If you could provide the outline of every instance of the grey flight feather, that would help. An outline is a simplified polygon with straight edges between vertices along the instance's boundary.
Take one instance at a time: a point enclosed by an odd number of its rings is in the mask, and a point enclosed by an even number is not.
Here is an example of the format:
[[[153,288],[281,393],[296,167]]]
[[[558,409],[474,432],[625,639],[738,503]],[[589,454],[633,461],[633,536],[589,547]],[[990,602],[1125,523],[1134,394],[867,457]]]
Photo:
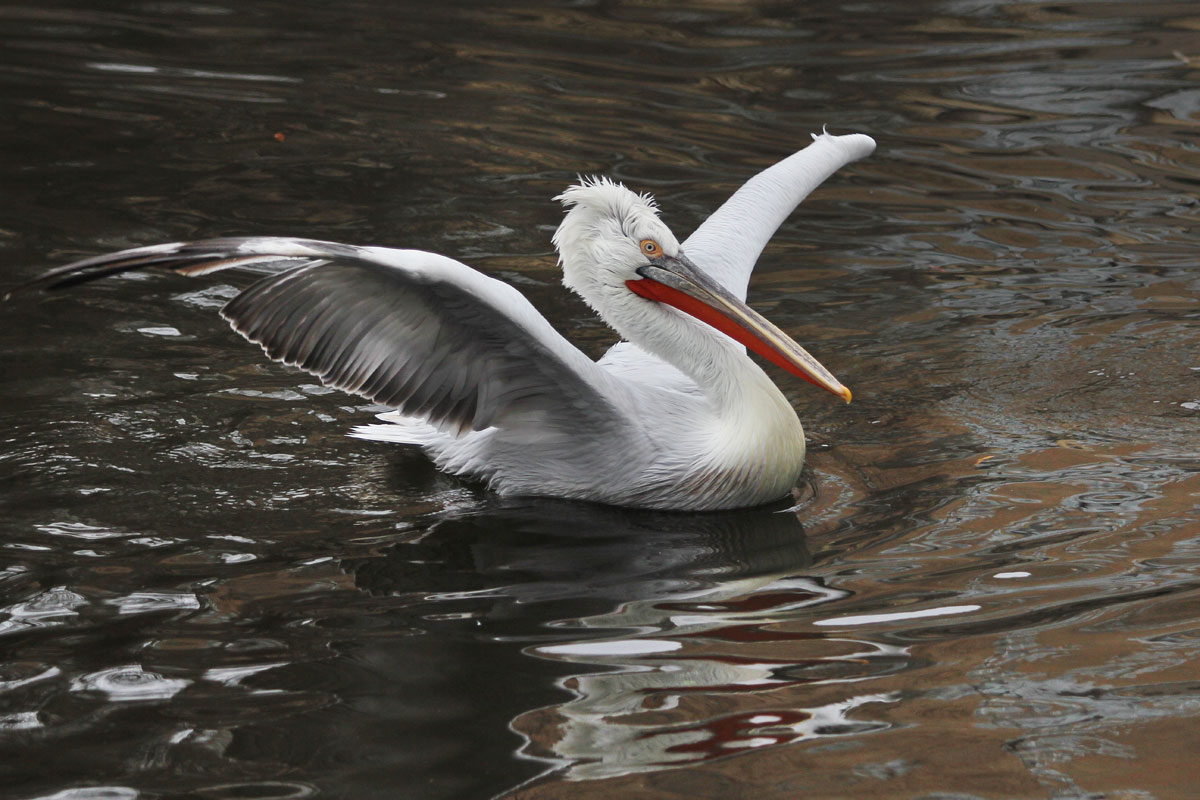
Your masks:
[[[518,291],[447,257],[420,251],[364,247],[302,239],[269,237],[219,239],[140,248],[72,263],[20,288],[60,288],[131,270],[155,267],[193,276],[263,262],[303,259],[316,262],[261,279],[225,304],[221,315],[244,337],[259,344],[269,357],[317,375],[324,383],[424,419],[436,427],[456,433],[502,424],[507,415],[538,416],[539,425],[578,427],[588,417],[613,418],[606,389],[611,384],[594,363],[557,333]]]

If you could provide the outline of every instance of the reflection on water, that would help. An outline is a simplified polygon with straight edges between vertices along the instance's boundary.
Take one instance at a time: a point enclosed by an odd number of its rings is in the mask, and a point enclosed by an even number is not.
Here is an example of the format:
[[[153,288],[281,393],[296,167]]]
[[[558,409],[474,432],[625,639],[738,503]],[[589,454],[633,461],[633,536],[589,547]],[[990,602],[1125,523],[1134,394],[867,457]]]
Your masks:
[[[214,311],[244,278],[226,274],[210,285],[135,275],[48,300],[5,305],[0,573],[0,773],[7,797],[79,799],[90,797],[918,797],[1184,797],[1196,748],[1200,475],[1200,282],[1196,279],[1200,21],[1194,3],[913,2],[900,4],[568,3],[487,4],[119,2],[102,8],[69,1],[1,7],[0,268],[7,286],[75,255],[200,235],[281,233],[440,250],[513,282],[589,353],[599,354],[612,335],[561,289],[548,238],[561,213],[548,200],[581,172],[604,172],[656,193],[668,223],[685,235],[745,177],[801,145],[820,127],[873,134],[879,151],[833,178],[786,224],[759,264],[750,300],[848,379],[857,399],[845,408],[783,379],[809,431],[811,468],[799,507],[700,516],[649,514],[547,501],[504,501],[434,472],[420,456],[342,436],[376,411],[269,363],[222,327]]]
[[[793,511],[773,509],[700,515],[642,512],[555,501],[508,501],[498,508],[476,510],[439,521],[417,539],[394,546],[380,556],[350,566],[360,587],[395,598],[419,592],[423,603],[437,603],[441,610],[424,618],[442,621],[473,619],[486,634],[528,656],[558,663],[572,676],[557,684],[577,699],[516,716],[512,729],[528,738],[522,754],[553,765],[573,765],[568,774],[581,778],[624,773],[707,756],[675,753],[682,741],[669,720],[654,726],[639,718],[647,712],[670,717],[680,691],[719,694],[798,680],[775,673],[798,665],[727,656],[710,658],[685,640],[711,634],[736,640],[736,632],[788,615],[793,610],[841,596],[795,574],[809,564],[803,529]],[[615,669],[591,675],[600,664]],[[556,731],[556,741],[546,741],[547,731]]]

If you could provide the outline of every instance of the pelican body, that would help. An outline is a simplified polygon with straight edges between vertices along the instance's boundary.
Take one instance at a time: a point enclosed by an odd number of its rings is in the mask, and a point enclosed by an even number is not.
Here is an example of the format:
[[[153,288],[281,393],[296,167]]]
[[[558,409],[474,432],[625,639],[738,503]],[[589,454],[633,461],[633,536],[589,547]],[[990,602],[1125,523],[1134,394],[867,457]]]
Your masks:
[[[604,178],[583,180],[558,197],[567,211],[553,238],[566,284],[624,338],[595,362],[563,338],[516,289],[449,258],[426,252],[277,237],[220,239],[137,248],[68,264],[20,288],[59,288],[130,270],[155,267],[194,276],[234,267],[291,266],[267,275],[228,302],[221,312],[236,331],[262,347],[267,356],[318,376],[324,383],[395,408],[378,423],[356,427],[352,436],[421,446],[444,471],[482,481],[501,494],[554,496],[655,509],[712,510],[760,505],[783,497],[796,485],[805,457],[804,431],[793,409],[765,371],[747,356],[746,348],[848,401],[851,393],[805,350],[743,302],[751,271],[768,239],[802,199],[841,166],[871,153],[875,144],[867,135],[819,135],[812,144],[752,178],[681,245],[660,218],[653,200]]]

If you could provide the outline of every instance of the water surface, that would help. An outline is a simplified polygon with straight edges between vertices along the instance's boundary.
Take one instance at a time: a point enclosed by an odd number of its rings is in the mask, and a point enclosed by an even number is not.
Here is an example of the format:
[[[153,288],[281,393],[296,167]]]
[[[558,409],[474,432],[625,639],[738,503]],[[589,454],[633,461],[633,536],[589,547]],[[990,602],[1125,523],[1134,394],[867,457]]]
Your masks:
[[[549,199],[581,173],[605,173],[655,195],[681,239],[748,176],[805,144],[820,127],[875,136],[877,154],[838,173],[786,223],[758,265],[750,301],[801,341],[856,392],[849,407],[775,371],[805,422],[811,453],[800,506],[703,515],[652,514],[546,500],[505,500],[436,472],[416,453],[342,435],[379,410],[263,359],[220,322],[215,309],[247,280],[132,276],[3,306],[3,534],[0,538],[0,796],[18,798],[769,798],[824,797],[1184,798],[1192,795],[1200,697],[1200,283],[1196,188],[1200,185],[1200,15],[1194,3],[644,3],[114,2],[65,1],[0,7],[0,277],[9,286],[76,256],[195,236],[281,234],[438,250],[516,284],[585,351],[598,356],[614,336],[560,286],[549,237],[561,213]]]

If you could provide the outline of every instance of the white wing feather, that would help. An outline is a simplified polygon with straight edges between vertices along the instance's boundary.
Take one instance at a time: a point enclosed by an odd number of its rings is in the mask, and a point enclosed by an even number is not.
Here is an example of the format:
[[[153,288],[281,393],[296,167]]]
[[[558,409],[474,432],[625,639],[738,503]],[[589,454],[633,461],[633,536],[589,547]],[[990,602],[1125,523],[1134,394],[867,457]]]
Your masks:
[[[775,232],[797,206],[816,188],[842,166],[871,154],[875,148],[874,140],[863,134],[835,136],[823,133],[815,136],[812,144],[752,177],[703,223],[681,246],[688,256],[708,274],[740,298],[745,299],[749,279],[760,254]]]

